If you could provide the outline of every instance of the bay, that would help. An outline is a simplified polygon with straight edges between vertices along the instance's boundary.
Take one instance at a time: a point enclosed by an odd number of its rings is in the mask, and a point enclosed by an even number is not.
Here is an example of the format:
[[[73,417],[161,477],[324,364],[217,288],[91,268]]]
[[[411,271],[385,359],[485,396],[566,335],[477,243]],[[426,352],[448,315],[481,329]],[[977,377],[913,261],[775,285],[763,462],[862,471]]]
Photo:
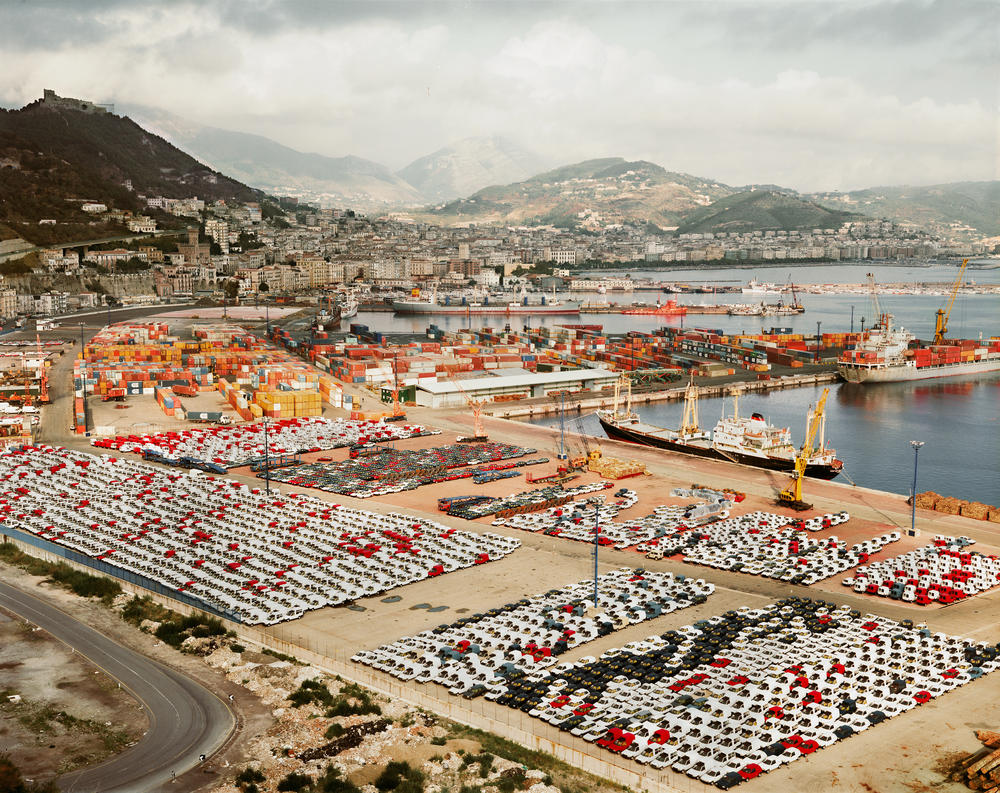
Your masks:
[[[869,385],[833,384],[826,405],[826,439],[845,462],[845,473],[837,481],[852,480],[860,486],[908,495],[912,483],[914,455],[910,440],[923,441],[918,463],[918,492],[930,490],[946,495],[1000,506],[1000,374],[993,373],[964,380],[939,380]],[[803,441],[807,410],[819,399],[823,387],[805,387],[742,395],[739,404],[740,413],[760,412],[776,426],[790,427],[796,446]],[[648,423],[675,428],[681,423],[682,401],[638,406],[635,411]],[[724,411],[731,414],[732,400],[717,398],[699,400],[702,427],[712,428]],[[596,440],[606,438],[595,416],[591,413],[582,418],[583,429]],[[558,427],[559,416],[533,419],[532,423]],[[577,422],[567,413],[567,429],[577,433]]]

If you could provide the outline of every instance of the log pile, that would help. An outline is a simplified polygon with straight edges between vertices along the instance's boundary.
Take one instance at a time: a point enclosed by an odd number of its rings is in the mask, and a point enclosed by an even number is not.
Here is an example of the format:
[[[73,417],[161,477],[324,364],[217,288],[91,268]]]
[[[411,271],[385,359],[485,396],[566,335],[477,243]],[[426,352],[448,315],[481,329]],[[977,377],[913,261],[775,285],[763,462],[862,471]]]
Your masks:
[[[963,782],[971,790],[984,791],[988,793],[1000,793],[1000,733],[986,730],[978,730],[976,736],[985,744],[982,749],[968,757],[960,763],[960,768],[952,777],[952,781]]]
[[[972,502],[943,496],[931,491],[916,494],[916,507],[920,509],[933,510],[944,514],[957,515],[974,519],[1000,523],[1000,508],[980,502]]]

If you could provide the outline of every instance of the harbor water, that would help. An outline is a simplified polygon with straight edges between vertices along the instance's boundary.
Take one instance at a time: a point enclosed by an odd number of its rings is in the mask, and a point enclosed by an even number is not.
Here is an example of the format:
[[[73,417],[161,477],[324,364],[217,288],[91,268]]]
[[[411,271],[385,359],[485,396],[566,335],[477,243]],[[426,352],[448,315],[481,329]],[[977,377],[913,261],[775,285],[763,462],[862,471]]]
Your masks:
[[[1000,505],[1000,373],[961,378],[866,385],[833,384],[827,403],[827,439],[846,463],[845,474],[861,486],[907,494],[913,480],[913,453],[909,440],[925,441],[920,452],[918,490],[932,490],[945,495]],[[648,332],[664,325],[721,329],[724,333],[757,333],[770,327],[788,327],[796,333],[814,335],[819,321],[823,332],[849,332],[853,305],[855,330],[870,326],[873,312],[866,293],[800,294],[805,314],[777,317],[694,315],[667,318],[615,314],[533,317],[396,316],[379,312],[361,312],[355,320],[379,331],[422,333],[431,323],[448,330],[486,326],[502,329],[508,322],[513,329],[574,323],[601,324],[609,334],[637,330]],[[632,276],[697,285],[744,284],[752,278],[783,284],[791,272],[796,284],[859,284],[873,271],[879,284],[952,283],[957,273],[955,266],[876,266],[863,264],[761,269],[629,271]],[[821,389],[810,387],[749,394],[741,398],[740,412],[758,410],[776,424],[792,427],[794,441],[801,444],[807,408],[818,399]],[[1000,334],[1000,294],[959,294],[952,311],[948,335],[952,338],[984,338]],[[934,312],[947,302],[947,285],[937,294],[879,294],[882,310],[893,314],[896,322],[925,340],[933,335]],[[679,425],[681,402],[663,402],[637,408],[644,421],[669,428]],[[760,297],[735,293],[681,295],[679,303],[760,303]],[[626,303],[634,301],[656,302],[657,292],[615,293],[603,295],[573,294],[573,299]],[[723,411],[723,399],[701,400],[702,425],[711,428]],[[1000,269],[968,270],[965,283],[1000,284]],[[595,417],[587,416],[583,425],[596,437],[604,437]],[[558,424],[558,417],[549,416],[532,420],[540,424]],[[766,303],[777,302],[777,296],[766,296]]]
[[[945,379],[869,385],[833,384],[826,405],[826,440],[845,463],[844,474],[835,480],[907,495],[912,484],[914,455],[910,440],[925,441],[919,453],[918,491],[932,490],[940,494],[997,505],[1000,499],[1000,374],[995,373],[966,379]],[[774,425],[790,428],[796,446],[804,439],[807,410],[819,399],[823,387],[803,387],[744,394],[738,402],[741,415],[760,412]],[[646,423],[675,428],[681,423],[682,400],[635,406],[635,410]],[[723,413],[731,414],[732,399],[713,398],[699,400],[701,427],[711,429]],[[593,413],[582,417],[582,429],[599,442],[606,437]],[[533,424],[559,426],[558,414],[532,419]],[[574,412],[566,412],[567,431],[579,432]]]

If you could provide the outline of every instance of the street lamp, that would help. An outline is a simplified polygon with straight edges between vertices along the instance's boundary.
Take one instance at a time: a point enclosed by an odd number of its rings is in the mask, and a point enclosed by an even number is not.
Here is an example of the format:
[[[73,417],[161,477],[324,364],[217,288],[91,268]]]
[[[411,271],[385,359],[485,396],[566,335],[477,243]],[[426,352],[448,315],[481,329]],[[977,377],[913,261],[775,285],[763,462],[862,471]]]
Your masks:
[[[913,483],[911,493],[911,534],[915,533],[915,510],[916,498],[917,476],[918,457],[920,448],[924,445],[924,441],[911,440],[910,443],[914,450],[914,468]]]
[[[587,503],[592,504],[595,509],[594,518],[595,516],[594,543],[593,555],[594,557],[594,593],[593,598],[595,610],[598,606],[598,555],[600,532],[600,515],[599,511],[601,502],[597,498],[589,499]]]
[[[269,496],[270,492],[269,463],[269,452],[268,429],[268,423],[266,415],[263,419],[264,439],[264,473],[266,492]]]

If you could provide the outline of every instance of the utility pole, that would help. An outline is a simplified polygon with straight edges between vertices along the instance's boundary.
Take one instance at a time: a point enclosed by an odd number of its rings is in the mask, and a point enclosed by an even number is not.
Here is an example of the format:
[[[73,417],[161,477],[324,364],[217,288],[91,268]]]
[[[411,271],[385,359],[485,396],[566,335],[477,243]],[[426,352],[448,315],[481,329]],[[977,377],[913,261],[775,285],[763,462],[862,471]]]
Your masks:
[[[919,452],[920,448],[925,444],[921,441],[911,440],[910,443],[914,450],[914,468],[913,483],[911,491],[911,534],[915,533],[915,508],[917,481],[917,472]]]

